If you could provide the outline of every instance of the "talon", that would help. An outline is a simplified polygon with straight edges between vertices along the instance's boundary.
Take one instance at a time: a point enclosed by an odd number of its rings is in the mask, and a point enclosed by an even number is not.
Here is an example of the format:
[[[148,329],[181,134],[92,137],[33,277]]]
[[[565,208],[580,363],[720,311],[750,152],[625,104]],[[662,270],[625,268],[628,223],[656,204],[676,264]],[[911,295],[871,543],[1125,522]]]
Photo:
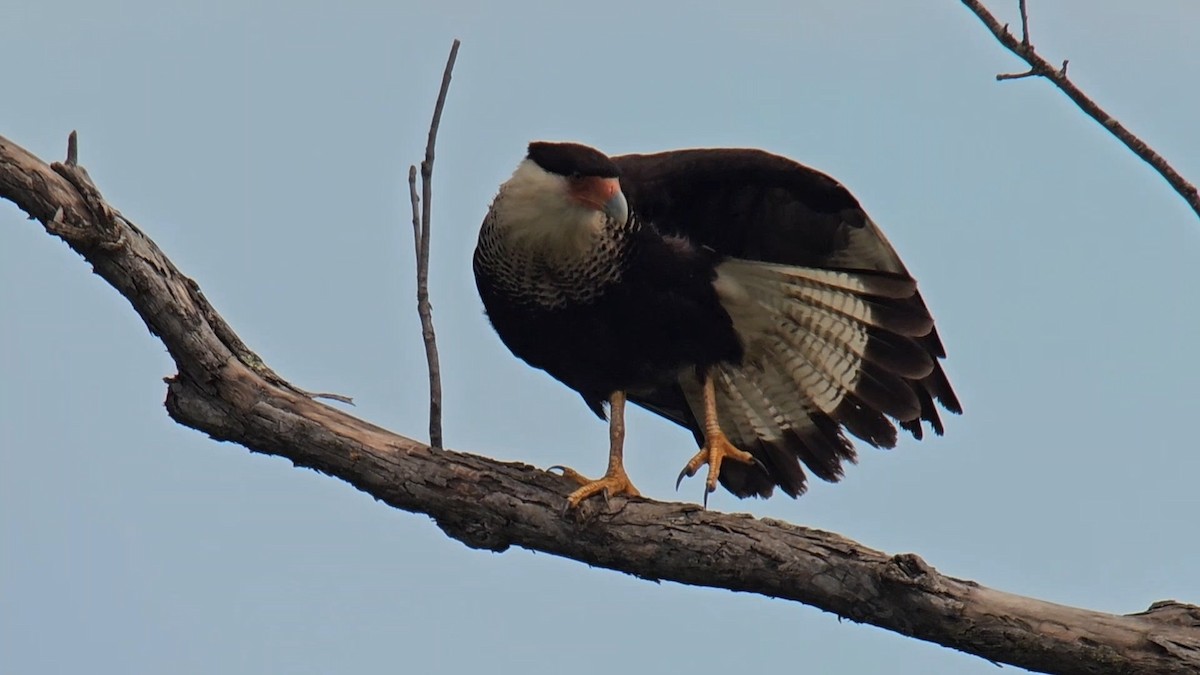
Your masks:
[[[715,387],[711,373],[703,375],[704,418],[705,442],[698,452],[691,458],[680,473],[676,485],[677,489],[684,476],[690,477],[696,475],[700,467],[707,464],[709,468],[705,484],[705,491],[703,501],[706,509],[708,495],[716,490],[722,463],[726,458],[748,464],[755,464],[766,471],[766,467],[757,458],[733,445],[728,439],[720,427],[716,403]]]
[[[567,511],[575,509],[585,500],[597,494],[603,494],[607,508],[610,504],[609,500],[611,496],[624,495],[637,497],[641,494],[632,484],[622,468],[609,473],[597,480],[589,480],[576,473],[572,472],[580,481],[581,487],[570,494],[567,498]]]
[[[752,456],[753,462],[758,468],[762,470],[763,473],[770,474],[769,470],[763,462],[756,457]]]
[[[694,476],[694,472],[689,472],[689,467],[685,466],[683,470],[681,470],[677,477],[675,485],[675,489],[678,491],[680,485],[685,477],[690,477]]]
[[[761,462],[752,455],[734,446],[719,428],[709,430],[706,436],[705,445],[690,459],[681,472],[677,483],[677,487],[684,476],[690,477],[696,475],[700,467],[707,464],[709,468],[705,484],[706,490],[704,498],[706,504],[708,494],[715,491],[718,483],[722,463],[727,459],[762,466]]]
[[[574,482],[581,486],[586,485],[594,481],[579,473],[572,468],[561,465],[553,465],[546,470],[551,473],[556,470],[561,471],[561,477],[565,478]]]

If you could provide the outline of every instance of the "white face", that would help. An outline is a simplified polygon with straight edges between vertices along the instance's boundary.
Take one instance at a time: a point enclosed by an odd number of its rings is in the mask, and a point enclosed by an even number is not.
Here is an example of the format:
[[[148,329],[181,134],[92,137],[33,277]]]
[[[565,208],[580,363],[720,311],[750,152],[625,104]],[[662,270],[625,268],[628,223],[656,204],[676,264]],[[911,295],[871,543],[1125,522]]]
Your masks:
[[[617,207],[613,216],[604,210],[606,204],[594,199],[581,199],[576,185],[572,184],[573,179],[547,172],[531,160],[525,159],[520,163],[510,179],[503,184],[492,207],[496,214],[496,226],[501,229],[512,244],[539,250],[549,257],[577,257],[588,252],[607,227],[623,225],[628,213],[618,187],[608,185],[609,192],[617,190],[610,198]],[[619,222],[609,223],[615,217]]]

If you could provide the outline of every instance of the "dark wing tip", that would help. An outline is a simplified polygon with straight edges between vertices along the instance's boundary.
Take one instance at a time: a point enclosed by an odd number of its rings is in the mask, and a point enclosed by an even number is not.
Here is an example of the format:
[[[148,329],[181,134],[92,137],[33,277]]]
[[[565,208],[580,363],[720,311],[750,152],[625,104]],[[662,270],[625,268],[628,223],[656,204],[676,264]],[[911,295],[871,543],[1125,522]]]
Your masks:
[[[963,410],[961,403],[953,389],[943,368],[938,364],[934,371],[923,382],[930,392],[946,410],[954,414],[962,414]]]
[[[534,141],[529,144],[527,157],[548,172],[567,177],[578,176],[617,178],[620,174],[618,167],[608,156],[597,150],[585,145],[569,142]]]

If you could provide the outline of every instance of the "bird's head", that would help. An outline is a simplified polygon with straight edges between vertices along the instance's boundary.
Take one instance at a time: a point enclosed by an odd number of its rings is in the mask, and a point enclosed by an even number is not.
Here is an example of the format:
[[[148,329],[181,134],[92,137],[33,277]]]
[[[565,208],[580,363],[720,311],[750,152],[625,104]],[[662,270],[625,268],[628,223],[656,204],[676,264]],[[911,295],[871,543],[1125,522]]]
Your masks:
[[[579,144],[536,141],[529,144],[527,157],[520,163],[512,176],[502,187],[493,208],[496,212],[497,222],[510,236],[565,250],[588,247],[595,236],[607,229],[624,227],[629,217],[627,201],[620,187],[618,168],[609,157],[590,147]]]

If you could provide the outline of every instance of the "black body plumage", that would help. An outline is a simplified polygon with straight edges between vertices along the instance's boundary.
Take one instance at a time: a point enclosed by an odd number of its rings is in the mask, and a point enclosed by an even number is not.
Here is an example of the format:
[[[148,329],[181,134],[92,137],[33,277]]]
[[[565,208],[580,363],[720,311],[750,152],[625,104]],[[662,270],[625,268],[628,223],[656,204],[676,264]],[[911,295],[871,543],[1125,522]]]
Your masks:
[[[769,495],[776,484],[794,497],[806,487],[801,462],[822,479],[838,480],[843,461],[854,461],[854,451],[842,428],[873,445],[889,447],[897,442],[894,421],[920,439],[924,420],[940,435],[943,425],[933,401],[956,413],[961,408],[938,361],[945,353],[914,282],[885,238],[845,188],[828,176],[787,159],[756,150],[694,150],[610,157],[576,144],[533,143],[526,160],[553,177],[618,177],[630,211],[624,222],[606,220],[578,251],[550,255],[504,219],[517,211],[503,187],[484,222],[473,262],[477,286],[492,325],[511,352],[577,391],[598,415],[612,391],[626,391],[630,400],[690,429],[699,440],[702,433],[696,386],[703,373],[713,373],[721,398],[722,424],[732,441],[759,459],[759,465],[725,463],[720,482],[738,496]]]

